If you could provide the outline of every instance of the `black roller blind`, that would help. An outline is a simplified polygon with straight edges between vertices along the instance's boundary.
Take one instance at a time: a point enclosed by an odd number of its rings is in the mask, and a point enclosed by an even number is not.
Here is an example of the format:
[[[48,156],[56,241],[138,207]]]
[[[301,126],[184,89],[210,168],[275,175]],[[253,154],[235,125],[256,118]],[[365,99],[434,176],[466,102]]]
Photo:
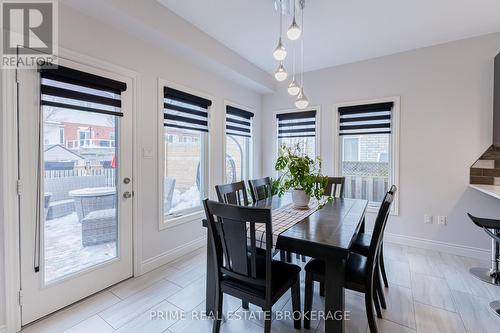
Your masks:
[[[228,105],[226,108],[226,134],[229,135],[248,137],[251,137],[252,120],[254,113],[234,107]]]
[[[51,107],[73,110],[106,114],[117,116],[123,116],[121,109],[121,92],[128,88],[125,83],[96,75],[61,66],[53,69],[45,68],[39,69],[41,80],[41,105]]]
[[[278,114],[276,115],[278,122],[278,138],[290,138],[311,137],[315,137],[316,121],[316,113],[315,109],[310,111],[306,111],[289,113]]]
[[[387,102],[385,103],[378,103],[341,107],[338,109],[339,113],[339,135],[383,134],[391,134],[391,125],[393,102]]]
[[[212,103],[210,100],[187,93],[172,88],[164,87],[164,126],[176,128],[188,129],[197,131],[208,132],[208,109]]]

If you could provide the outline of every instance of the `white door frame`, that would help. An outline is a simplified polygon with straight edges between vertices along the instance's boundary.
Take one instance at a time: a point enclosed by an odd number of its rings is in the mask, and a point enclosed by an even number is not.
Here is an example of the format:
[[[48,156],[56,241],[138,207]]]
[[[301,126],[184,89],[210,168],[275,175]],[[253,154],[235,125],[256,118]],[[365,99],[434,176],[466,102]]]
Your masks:
[[[3,233],[5,284],[4,282],[6,320],[5,327],[6,333],[17,332],[21,330],[21,310],[19,302],[20,277],[19,209],[19,205],[17,189],[18,169],[17,136],[17,91],[15,70],[3,70],[2,75],[2,110],[0,114],[2,139],[1,153],[2,159],[2,188],[4,196],[2,200],[3,207],[4,235]],[[133,276],[141,275],[142,241],[142,229],[138,217],[140,202],[140,162],[138,157],[140,132],[137,113],[139,102],[140,80],[137,72],[60,47],[58,56],[72,61],[99,68],[128,77],[132,80],[132,97],[133,119],[132,135],[133,145],[132,149],[133,163],[133,213],[132,222],[133,228],[132,232],[133,240]]]

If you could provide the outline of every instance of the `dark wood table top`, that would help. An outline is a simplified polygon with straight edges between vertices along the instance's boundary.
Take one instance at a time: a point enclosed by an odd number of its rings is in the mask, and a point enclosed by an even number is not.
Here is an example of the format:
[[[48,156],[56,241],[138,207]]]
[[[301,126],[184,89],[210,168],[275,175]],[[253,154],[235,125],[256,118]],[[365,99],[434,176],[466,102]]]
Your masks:
[[[366,200],[355,199],[335,198],[332,203],[328,203],[322,208],[318,210],[283,232],[279,236],[277,241],[276,248],[298,253],[315,258],[326,259],[330,257],[347,257],[349,249],[362,224],[368,203]]]
[[[332,256],[336,258],[343,257],[347,257],[349,248],[350,248],[355,236],[359,231],[368,204],[368,200],[340,198],[335,198],[332,203],[327,203],[321,208],[280,234],[276,244],[276,248],[320,259],[326,259]],[[283,207],[292,203],[290,194],[283,197],[274,196],[270,198],[257,201],[253,206],[257,208],[276,209]]]

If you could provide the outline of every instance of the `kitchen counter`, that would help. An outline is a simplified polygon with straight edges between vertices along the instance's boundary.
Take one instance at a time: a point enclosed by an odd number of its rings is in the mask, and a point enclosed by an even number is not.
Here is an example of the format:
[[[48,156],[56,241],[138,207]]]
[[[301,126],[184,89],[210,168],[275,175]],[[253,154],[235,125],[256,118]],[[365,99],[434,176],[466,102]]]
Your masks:
[[[498,185],[484,185],[470,184],[469,186],[479,191],[496,198],[499,199],[500,199],[500,186]]]

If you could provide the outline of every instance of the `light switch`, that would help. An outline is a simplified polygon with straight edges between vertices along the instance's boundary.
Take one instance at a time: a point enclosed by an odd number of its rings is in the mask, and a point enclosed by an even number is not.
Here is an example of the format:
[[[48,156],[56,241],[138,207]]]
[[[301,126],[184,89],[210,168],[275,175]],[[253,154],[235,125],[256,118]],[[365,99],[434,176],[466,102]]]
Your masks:
[[[145,159],[149,159],[153,158],[153,149],[149,147],[145,147],[144,149],[143,147],[143,158]]]

